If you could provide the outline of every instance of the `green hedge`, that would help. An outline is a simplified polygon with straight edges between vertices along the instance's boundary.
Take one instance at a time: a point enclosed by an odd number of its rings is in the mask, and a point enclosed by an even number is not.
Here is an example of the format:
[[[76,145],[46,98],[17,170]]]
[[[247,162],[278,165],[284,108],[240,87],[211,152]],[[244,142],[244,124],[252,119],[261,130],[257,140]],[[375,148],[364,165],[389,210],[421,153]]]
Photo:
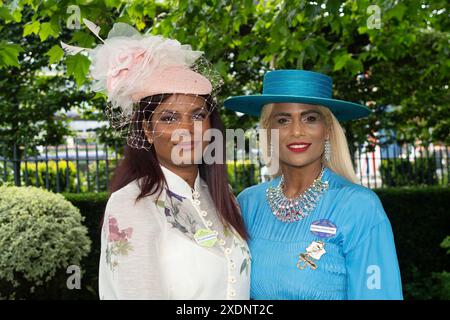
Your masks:
[[[85,274],[82,280],[82,290],[72,290],[71,294],[76,298],[83,299],[98,299],[98,271],[100,255],[100,247],[101,225],[106,203],[109,195],[105,192],[103,193],[82,193],[78,194],[68,193],[63,193],[63,196],[80,210],[85,219],[84,223],[88,229],[88,235],[92,242],[90,254],[82,260],[81,265]]]
[[[67,290],[67,268],[72,265],[81,266],[84,257],[89,254],[91,242],[88,235],[87,227],[83,224],[84,218],[73,204],[62,196],[36,187],[1,186],[0,191],[0,299],[39,299],[47,297],[70,298],[70,290]]]
[[[382,159],[380,167],[380,174],[383,182],[386,186],[393,187],[408,186],[431,185],[437,185],[439,181],[437,174],[436,158],[432,157],[428,158],[418,158],[413,162],[406,159],[397,158],[393,159]]]
[[[89,190],[96,192],[106,192],[108,183],[112,180],[113,175],[115,167],[110,161],[108,164],[108,169],[106,165],[106,161],[95,161],[89,164]],[[87,184],[86,187],[87,189]]]
[[[75,193],[79,187],[81,192],[107,192],[108,182],[112,180],[113,173],[115,169],[115,163],[112,159],[107,162],[105,160],[91,161],[87,167],[86,162],[82,160],[78,167],[75,161],[67,161],[63,160],[57,161],[49,160],[48,162],[42,161],[37,163],[33,162],[21,162],[21,167],[20,177],[22,186],[28,185],[46,188],[48,179],[48,189],[54,192],[58,192],[58,187],[57,183],[59,183],[59,192]],[[14,174],[10,164],[6,166],[6,180],[4,176],[5,167],[3,162],[0,162],[0,185],[7,183],[14,183]]]
[[[443,271],[450,271],[450,256],[446,254],[446,250],[440,246],[444,239],[449,235],[450,225],[450,216],[448,210],[450,206],[450,188],[395,188],[375,190],[380,197],[393,227],[402,276],[405,299],[437,299],[449,296],[448,287],[444,287],[442,278],[449,277]],[[63,194],[66,198],[76,206],[86,218],[84,222],[88,229],[92,243],[90,255],[82,261],[82,267],[86,273],[82,281],[82,289],[71,293],[71,297],[87,299],[97,299],[98,266],[100,251],[100,235],[101,221],[108,195],[104,193],[90,194]]]
[[[233,189],[236,194],[238,194],[247,186],[257,184],[259,180],[259,176],[260,172],[256,165],[248,160],[244,160],[246,161],[230,162],[227,163],[227,169],[229,180],[229,182]]]
[[[433,281],[437,281],[438,285],[436,286],[435,287],[434,293],[441,298],[446,300],[450,300],[450,272],[444,271],[443,272],[433,273]],[[441,244],[441,247],[446,250],[447,254],[450,255],[450,236],[447,236]]]
[[[48,186],[50,191],[57,192],[57,180],[59,184],[59,190],[69,192],[76,192],[76,165],[72,162],[67,162],[62,160],[57,162],[56,161],[40,162],[36,164],[30,162],[26,164],[22,161],[21,166],[21,175],[22,185],[26,185],[27,181],[29,185],[46,187],[48,178]]]
[[[404,288],[405,298],[412,299],[436,299],[450,295],[442,291],[442,284],[432,274],[436,272],[450,271],[450,257],[441,246],[442,241],[450,234],[450,188],[428,187],[421,188],[393,188],[376,190],[390,219],[394,232]]]

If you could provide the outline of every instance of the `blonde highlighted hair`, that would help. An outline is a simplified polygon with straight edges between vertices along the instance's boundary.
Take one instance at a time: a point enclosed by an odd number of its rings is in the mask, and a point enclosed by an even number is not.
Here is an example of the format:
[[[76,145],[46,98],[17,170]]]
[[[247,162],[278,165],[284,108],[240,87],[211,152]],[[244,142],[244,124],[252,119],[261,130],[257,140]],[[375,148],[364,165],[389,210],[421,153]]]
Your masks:
[[[359,180],[356,175],[351,159],[347,141],[344,131],[336,118],[328,108],[316,104],[316,106],[325,118],[325,121],[329,131],[329,140],[331,147],[331,157],[330,161],[326,161],[323,154],[322,157],[322,163],[327,167],[341,176],[354,183],[359,183]],[[260,126],[262,129],[269,129],[270,123],[270,118],[275,104],[271,103],[264,106],[261,113],[260,120]],[[269,157],[267,148],[263,148],[263,155],[267,163]],[[279,171],[276,175],[280,175]],[[269,133],[270,129],[266,131]]]

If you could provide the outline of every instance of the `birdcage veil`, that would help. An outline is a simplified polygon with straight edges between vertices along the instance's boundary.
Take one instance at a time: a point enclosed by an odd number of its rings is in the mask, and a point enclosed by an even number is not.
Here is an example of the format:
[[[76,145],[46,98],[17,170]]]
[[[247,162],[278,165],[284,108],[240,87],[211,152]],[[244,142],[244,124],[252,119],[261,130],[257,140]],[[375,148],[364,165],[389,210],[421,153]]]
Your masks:
[[[83,23],[103,42],[92,49],[77,47],[61,43],[67,54],[75,54],[86,50],[92,62],[90,74],[93,80],[92,85],[93,91],[105,93],[107,97],[107,106],[105,112],[112,127],[126,140],[128,145],[138,149],[151,147],[147,133],[151,133],[152,137],[173,131],[186,122],[205,121],[216,105],[216,98],[223,82],[220,75],[203,55],[202,51],[193,51],[189,45],[183,45],[176,40],[152,35],[142,35],[136,29],[125,23],[115,23],[105,40],[99,37],[100,27],[85,19]]]
[[[157,90],[147,94],[143,95],[132,104],[132,109],[124,109],[120,105],[108,102],[105,111],[111,125],[126,141],[129,146],[138,149],[149,149],[152,145],[148,138],[149,131],[152,137],[156,138],[160,135],[173,132],[189,121],[193,121],[202,122],[202,120],[206,120],[217,106],[217,97],[223,81],[219,73],[215,71],[213,65],[206,59],[201,56],[189,69],[196,73],[207,79],[211,85],[211,89],[196,94],[195,84],[185,83],[186,90]]]

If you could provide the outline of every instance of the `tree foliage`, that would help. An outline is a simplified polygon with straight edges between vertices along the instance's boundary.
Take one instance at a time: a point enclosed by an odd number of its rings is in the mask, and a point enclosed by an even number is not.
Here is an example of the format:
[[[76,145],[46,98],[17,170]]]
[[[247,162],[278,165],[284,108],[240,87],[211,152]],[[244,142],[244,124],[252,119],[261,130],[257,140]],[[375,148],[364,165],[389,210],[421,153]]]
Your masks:
[[[212,0],[148,1],[96,0],[60,1],[18,0],[0,7],[0,18],[3,22],[2,33],[13,25],[23,29],[2,37],[0,44],[0,67],[9,72],[27,72],[25,56],[30,50],[28,39],[33,36],[47,64],[59,61],[59,67],[65,69],[64,81],[73,80],[79,86],[84,85],[90,62],[82,54],[64,58],[57,45],[59,40],[76,45],[92,47],[98,40],[81,24],[79,29],[69,29],[68,25],[78,19],[87,18],[103,28],[100,33],[104,38],[114,22],[121,21],[132,24],[140,31],[167,36],[192,45],[196,50],[203,50],[225,79],[221,99],[231,95],[260,93],[264,73],[269,70],[287,68],[312,70],[326,73],[334,79],[334,97],[366,104],[374,111],[369,118],[344,124],[351,147],[366,140],[376,141],[388,133],[398,141],[445,142],[450,143],[450,120],[448,85],[450,64],[449,53],[449,3],[443,0],[431,1],[415,0],[405,1],[381,0],[338,1],[334,0],[314,1],[293,0],[287,1],[230,1]],[[256,119],[222,110],[227,127],[251,128]],[[376,9],[380,14],[380,27],[374,26]],[[64,97],[72,88],[68,85],[60,91]],[[17,93],[7,90],[5,94],[17,98]],[[95,106],[101,108],[105,102],[99,99]],[[71,5],[79,7],[79,17],[74,9]],[[24,37],[18,40],[17,33]]]

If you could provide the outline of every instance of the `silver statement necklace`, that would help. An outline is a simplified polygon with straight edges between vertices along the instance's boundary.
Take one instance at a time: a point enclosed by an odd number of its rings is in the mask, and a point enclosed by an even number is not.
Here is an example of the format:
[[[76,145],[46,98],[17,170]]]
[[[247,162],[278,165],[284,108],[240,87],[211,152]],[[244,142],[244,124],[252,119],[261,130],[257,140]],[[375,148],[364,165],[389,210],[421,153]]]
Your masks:
[[[294,222],[302,219],[310,214],[316,206],[323,193],[328,190],[328,181],[321,181],[325,167],[322,167],[322,169],[318,176],[307,190],[294,198],[290,199],[284,195],[284,174],[282,177],[277,187],[269,187],[266,191],[266,197],[273,213],[278,219],[284,222]]]

